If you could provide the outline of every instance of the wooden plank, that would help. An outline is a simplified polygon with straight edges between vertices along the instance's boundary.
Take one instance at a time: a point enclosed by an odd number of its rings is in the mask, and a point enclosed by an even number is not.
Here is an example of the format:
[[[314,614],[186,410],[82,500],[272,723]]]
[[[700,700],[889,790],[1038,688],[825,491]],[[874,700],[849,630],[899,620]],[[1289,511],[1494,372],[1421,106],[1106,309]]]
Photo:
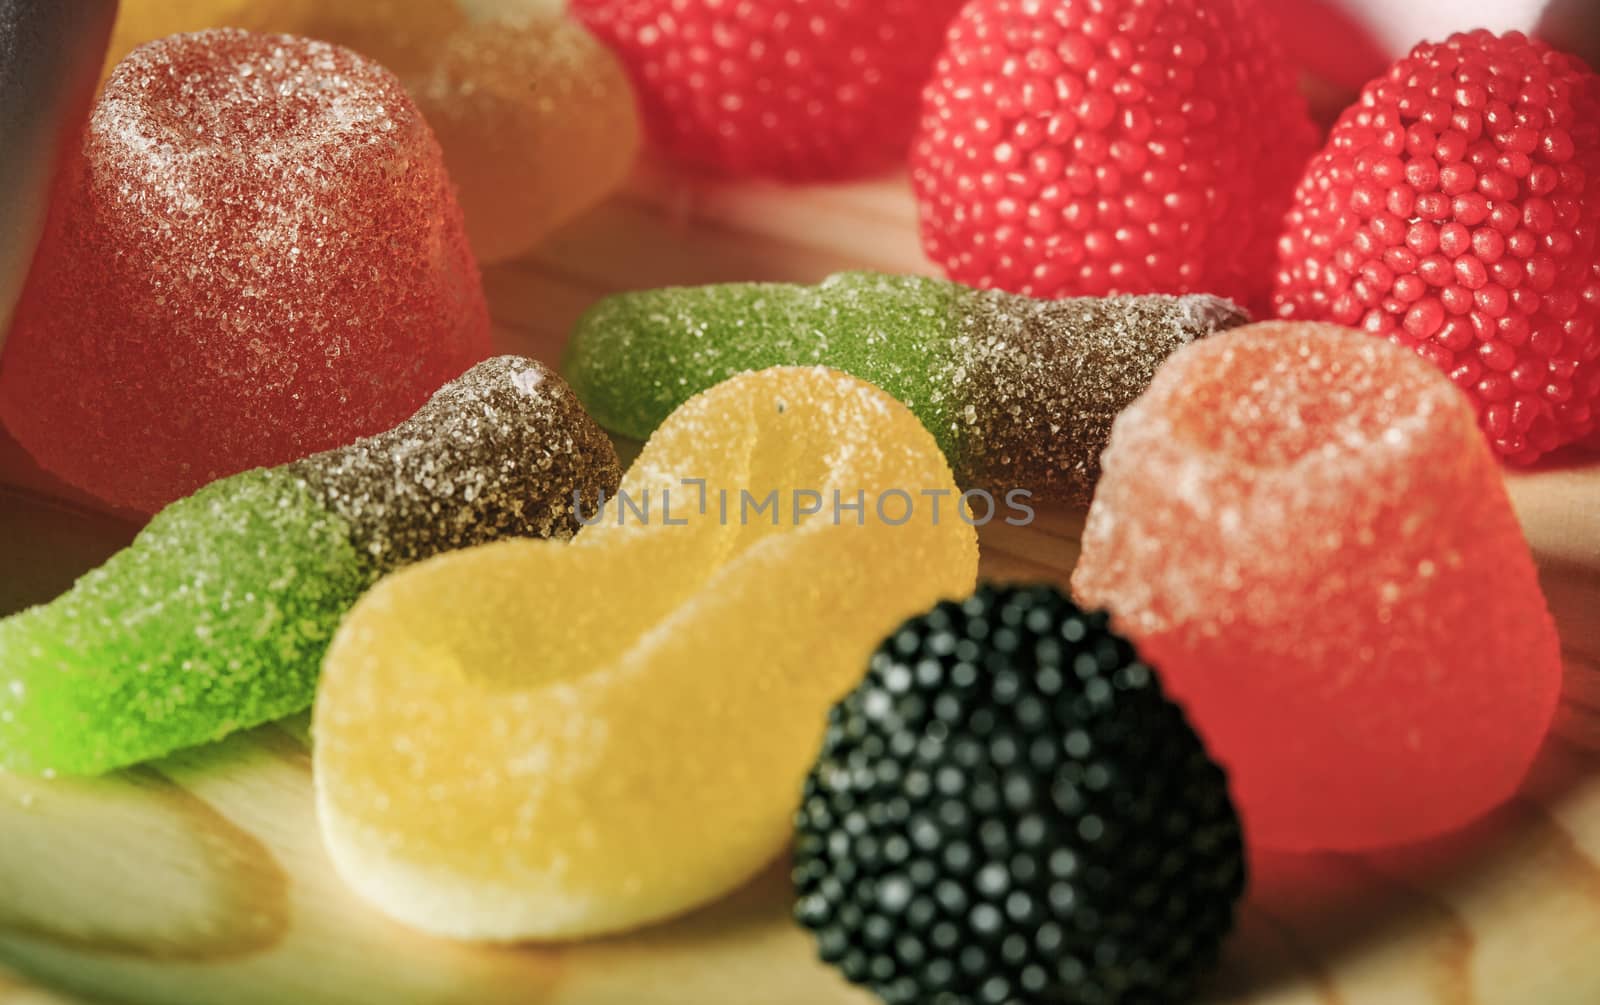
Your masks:
[[[101,780],[50,781],[0,777],[0,959],[46,987],[89,1000],[207,1005],[219,1002],[458,1003],[863,1005],[871,1000],[815,961],[809,939],[788,921],[785,870],[778,862],[739,893],[683,919],[624,937],[558,947],[481,947],[431,939],[389,922],[355,899],[336,877],[317,835],[304,717]],[[1368,856],[1266,856],[1256,863],[1251,899],[1205,1000],[1238,1005],[1593,1005],[1600,996],[1600,808],[1600,461],[1575,455],[1538,471],[1508,475],[1508,485],[1537,556],[1568,654],[1567,691],[1557,730],[1518,801],[1446,840]],[[744,279],[814,280],[841,267],[923,270],[903,179],[811,191],[707,184],[646,166],[626,194],[560,233],[542,252],[486,273],[501,347],[555,362],[570,324],[598,295],[627,287]],[[9,577],[0,587],[4,609],[47,597],[128,538],[128,524],[95,514],[0,441],[0,480],[24,486],[0,492],[0,533]],[[985,576],[1064,582],[1076,557],[1081,513],[1044,509],[1032,527],[984,529]],[[0,983],[0,1005],[43,1005],[57,999],[14,983]]]

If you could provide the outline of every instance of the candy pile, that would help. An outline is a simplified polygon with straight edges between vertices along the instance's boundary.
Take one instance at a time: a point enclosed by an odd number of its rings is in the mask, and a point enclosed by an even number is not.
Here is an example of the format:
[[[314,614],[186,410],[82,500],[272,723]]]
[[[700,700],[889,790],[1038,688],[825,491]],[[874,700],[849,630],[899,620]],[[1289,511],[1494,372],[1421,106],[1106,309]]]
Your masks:
[[[314,720],[318,799],[327,844],[344,878],[388,913],[428,931],[484,939],[567,938],[621,930],[681,912],[737,886],[778,854],[828,705],[852,684],[872,647],[896,622],[939,599],[968,592],[977,573],[974,528],[922,504],[881,517],[876,501],[885,494],[955,493],[949,467],[917,418],[881,390],[832,370],[778,368],[734,378],[687,402],[656,432],[607,506],[571,543],[509,542],[443,556],[385,580],[352,610],[328,654]],[[859,516],[836,508],[860,497],[867,503]]]
[[[0,621],[0,767],[10,770],[98,773],[209,740],[304,709],[311,703],[321,656],[346,609],[382,574],[439,552],[511,536],[568,537],[578,528],[572,507],[575,495],[593,504],[615,489],[621,473],[612,447],[559,378],[535,362],[501,356],[483,363],[441,389],[414,417],[384,434],[280,467],[250,471],[217,482],[161,511],[130,545],[55,601]]]
[[[103,773],[315,705],[314,772],[322,831],[340,875],[383,912],[430,932],[475,939],[576,939],[673,917],[730,891],[794,842],[795,913],[825,959],[888,1002],[1176,1002],[1192,993],[1228,931],[1245,883],[1245,849],[1355,850],[1430,837],[1471,822],[1514,794],[1545,739],[1561,689],[1560,645],[1498,467],[1584,440],[1600,423],[1600,76],[1539,42],[1478,32],[1419,47],[1363,90],[1319,152],[1264,0],[992,0],[888,1],[574,0],[574,12],[482,20],[458,4],[127,0],[114,46],[218,21],[303,31],[353,46],[227,28],[155,40],[121,61],[56,175],[42,237],[0,360],[0,420],[45,466],[112,503],[157,514],[133,544],[54,602],[0,621],[0,768],[34,772]],[[536,362],[489,355],[489,320],[475,258],[512,256],[616,188],[635,160],[641,116],[660,148],[722,174],[839,179],[910,161],[926,249],[954,280],[844,272],[814,286],[762,283],[629,292],[596,303],[565,348],[572,389]],[[1050,586],[978,589],[975,522],[954,501],[969,486],[1090,507],[1072,601]],[[605,428],[649,441],[624,480]],[[13,109],[8,48],[0,47],[0,113]],[[1252,325],[1236,302],[1289,319]]]
[[[1231,302],[1204,295],[1041,301],[995,291],[982,292],[935,279],[850,273],[833,276],[816,288],[774,284],[740,284],[631,293],[605,298],[581,319],[571,337],[563,367],[578,394],[604,427],[641,440],[687,397],[747,369],[807,363],[833,366],[875,382],[911,408],[940,442],[962,486],[1029,489],[1040,496],[1087,504],[1112,420],[1148,383],[1158,364],[1176,348],[1247,320]]]

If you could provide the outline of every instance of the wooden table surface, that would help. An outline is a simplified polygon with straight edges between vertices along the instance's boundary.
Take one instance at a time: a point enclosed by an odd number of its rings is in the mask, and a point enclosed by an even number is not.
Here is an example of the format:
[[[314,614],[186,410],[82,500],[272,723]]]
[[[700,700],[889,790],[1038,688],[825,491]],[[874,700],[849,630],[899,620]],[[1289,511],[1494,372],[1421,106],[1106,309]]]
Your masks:
[[[788,922],[785,867],[779,862],[735,896],[675,922],[624,937],[560,948],[457,945],[409,932],[366,908],[339,882],[321,845],[312,801],[306,720],[301,717],[101,780],[46,781],[0,776],[0,961],[28,979],[0,977],[0,1005],[73,1000],[198,1005],[298,1002],[616,1005],[828,1005],[870,1001],[814,960],[810,939]],[[1558,726],[1521,797],[1486,820],[1443,841],[1371,855],[1269,856],[1256,861],[1251,896],[1204,1001],[1237,1005],[1591,1005],[1600,1002],[1600,459],[1571,458],[1508,479],[1563,632],[1569,677]],[[911,199],[903,179],[804,191],[701,183],[646,166],[625,193],[560,234],[535,255],[485,273],[502,347],[554,362],[571,323],[596,297],[617,289],[740,279],[814,280],[844,267],[928,272],[916,239]],[[131,536],[129,525],[85,510],[8,443],[0,442],[1,611],[48,598]],[[985,529],[983,569],[989,577],[1068,580],[1082,514],[1044,511],[1034,527]]]

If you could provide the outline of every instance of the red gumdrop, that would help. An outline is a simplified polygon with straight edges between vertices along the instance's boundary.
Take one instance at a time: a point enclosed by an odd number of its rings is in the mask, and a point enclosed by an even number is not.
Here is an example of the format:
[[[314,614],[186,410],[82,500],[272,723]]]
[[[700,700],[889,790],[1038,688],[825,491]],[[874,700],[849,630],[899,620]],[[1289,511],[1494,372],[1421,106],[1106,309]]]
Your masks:
[[[1183,348],[1161,367],[1148,390],[1115,423],[1072,584],[1082,602],[1107,608],[1166,680],[1230,775],[1252,845],[1263,848],[1353,850],[1426,838],[1467,823],[1515,793],[1541,744],[1557,704],[1562,678],[1558,639],[1497,465],[1466,398],[1428,363],[1390,342],[1332,325],[1276,322],[1243,327]]]
[[[112,504],[150,512],[214,479],[252,467],[274,465],[390,428],[413,413],[436,388],[488,354],[490,317],[437,142],[393,75],[349,50],[303,39],[220,30],[170,37],[137,49],[110,75],[78,149],[57,180],[49,218],[0,363],[0,419],[44,467]]]

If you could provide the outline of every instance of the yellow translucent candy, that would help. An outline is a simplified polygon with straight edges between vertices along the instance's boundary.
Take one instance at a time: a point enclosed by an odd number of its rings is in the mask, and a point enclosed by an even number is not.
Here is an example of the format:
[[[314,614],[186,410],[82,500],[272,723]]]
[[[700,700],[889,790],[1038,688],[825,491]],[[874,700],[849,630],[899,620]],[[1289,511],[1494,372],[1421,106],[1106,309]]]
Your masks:
[[[469,22],[468,13],[452,0],[230,0],[121,0],[108,52],[107,71],[139,44],[173,34],[218,27],[235,27],[253,31],[289,33],[331,41],[355,49],[395,71],[420,66],[441,39]]]
[[[481,262],[502,261],[524,252],[557,227],[604,200],[628,179],[640,147],[640,127],[631,87],[617,57],[570,17],[536,15],[468,24],[449,36],[435,51],[426,69],[401,75],[440,142],[465,215],[470,241]]]
[[[876,644],[907,617],[972,589],[978,564],[975,532],[956,512],[953,476],[932,438],[909,411],[872,385],[827,369],[777,368],[732,378],[682,405],[653,436],[598,521],[569,544],[519,541],[455,552],[382,580],[349,614],[326,658],[315,714],[315,774],[323,831],[338,870],[356,890],[399,920],[438,934],[487,939],[570,938],[622,930],[677,914],[732,890],[782,849],[831,704],[857,683]],[[741,518],[741,492],[772,507]],[[632,509],[648,498],[648,524]]]
[[[602,201],[626,181],[640,149],[640,125],[631,87],[616,56],[550,0],[514,0],[498,5],[434,0],[122,0],[107,69],[138,44],[171,34],[221,26],[287,33],[331,41],[364,54],[399,75],[438,138],[463,211],[473,249],[480,262],[502,261],[528,250],[551,231]]]
[[[344,2],[326,2],[313,2],[293,23],[284,23],[278,30],[334,42],[353,49],[402,76],[427,66],[433,52],[446,40],[469,23],[469,18],[454,0],[348,0]]]
[[[287,31],[304,22],[320,0],[121,0],[107,52],[106,73],[135,47],[146,42],[174,34],[219,27],[233,27],[256,31]]]

